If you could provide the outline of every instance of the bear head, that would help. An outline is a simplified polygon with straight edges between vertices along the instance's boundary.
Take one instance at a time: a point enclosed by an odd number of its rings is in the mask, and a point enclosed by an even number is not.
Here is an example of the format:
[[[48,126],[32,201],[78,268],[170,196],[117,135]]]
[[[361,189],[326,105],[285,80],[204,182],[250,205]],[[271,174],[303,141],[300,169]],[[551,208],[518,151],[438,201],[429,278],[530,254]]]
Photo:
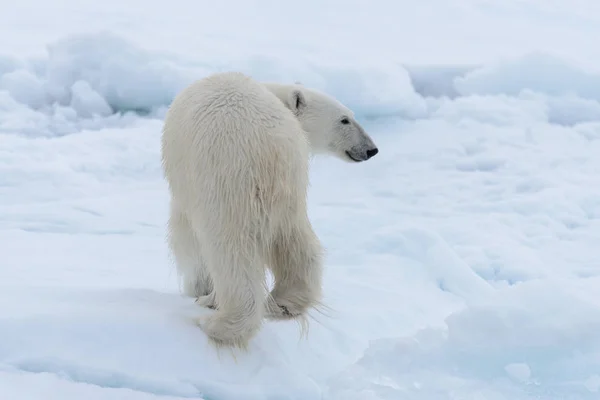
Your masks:
[[[297,83],[292,85],[266,84],[267,88],[275,94],[297,118],[307,135],[313,153],[327,153],[332,154],[345,161],[352,162],[361,162],[369,159],[378,153],[377,147],[361,125],[354,117],[354,113],[335,98],[317,90],[304,87]]]

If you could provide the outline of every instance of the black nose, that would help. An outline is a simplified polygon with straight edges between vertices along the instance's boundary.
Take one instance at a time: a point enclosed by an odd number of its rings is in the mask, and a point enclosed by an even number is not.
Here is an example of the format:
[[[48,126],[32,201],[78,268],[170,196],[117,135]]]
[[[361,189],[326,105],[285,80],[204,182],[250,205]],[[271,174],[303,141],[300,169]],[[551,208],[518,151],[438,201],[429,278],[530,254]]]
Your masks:
[[[374,148],[374,149],[367,150],[366,155],[367,155],[367,159],[369,159],[376,155],[378,152],[378,148]]]

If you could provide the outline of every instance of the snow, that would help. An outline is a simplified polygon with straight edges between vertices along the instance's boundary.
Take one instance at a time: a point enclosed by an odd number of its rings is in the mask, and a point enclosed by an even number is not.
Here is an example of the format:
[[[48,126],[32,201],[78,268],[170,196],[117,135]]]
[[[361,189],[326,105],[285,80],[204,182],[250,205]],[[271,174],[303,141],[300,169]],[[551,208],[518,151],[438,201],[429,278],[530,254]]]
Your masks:
[[[600,233],[600,75],[597,69],[600,6],[592,0],[491,2],[480,0],[411,2],[308,0],[289,18],[289,5],[263,0],[218,2],[179,0],[149,5],[147,1],[109,2],[101,12],[93,2],[23,0],[3,7],[0,25],[0,397],[13,400],[136,399],[445,400],[596,400],[600,395],[600,271],[597,244]],[[296,81],[328,91],[352,108],[381,150],[374,159],[354,166],[321,156],[312,161],[309,214],[327,252],[324,290],[326,310],[313,313],[306,337],[295,323],[267,323],[245,353],[214,350],[194,322],[207,311],[181,295],[165,242],[168,196],[160,165],[160,135],[165,109],[180,89],[197,78],[226,69],[241,70],[263,80]]]

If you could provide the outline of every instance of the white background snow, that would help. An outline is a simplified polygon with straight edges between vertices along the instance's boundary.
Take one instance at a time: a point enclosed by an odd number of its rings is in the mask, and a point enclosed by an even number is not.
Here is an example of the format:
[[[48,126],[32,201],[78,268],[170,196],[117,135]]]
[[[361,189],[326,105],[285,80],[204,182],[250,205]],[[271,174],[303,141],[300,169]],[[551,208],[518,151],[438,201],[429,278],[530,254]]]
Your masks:
[[[600,3],[594,0],[400,0],[208,1],[176,0],[164,1],[19,0],[2,3],[0,14],[0,398],[8,400],[137,399],[272,400],[600,400]],[[370,162],[353,165],[322,157],[313,160],[309,215],[327,251],[325,288],[327,315],[314,313],[307,339],[295,323],[267,323],[246,354],[216,353],[193,320],[206,311],[180,295],[165,243],[168,197],[160,166],[159,141],[163,114],[175,94],[187,84],[214,71],[241,70],[261,79],[301,83],[328,91],[353,108],[381,150]]]

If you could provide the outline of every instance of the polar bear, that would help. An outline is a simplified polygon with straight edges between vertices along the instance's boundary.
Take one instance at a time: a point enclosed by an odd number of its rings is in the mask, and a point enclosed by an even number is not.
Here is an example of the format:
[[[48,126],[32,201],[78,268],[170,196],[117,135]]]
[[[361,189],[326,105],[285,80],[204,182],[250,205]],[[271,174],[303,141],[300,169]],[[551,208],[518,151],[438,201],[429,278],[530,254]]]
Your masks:
[[[352,111],[330,96],[302,85],[259,82],[240,72],[223,72],[209,76],[193,83],[175,97],[165,117],[161,142],[162,169],[170,191],[170,214],[168,222],[168,244],[186,295],[198,298],[196,302],[217,310],[197,323],[215,345],[245,348],[260,328],[264,318],[276,320],[302,317],[321,300],[322,246],[312,227],[307,214],[307,190],[309,183],[309,158],[311,154],[327,152],[349,162],[362,162],[379,152],[372,140],[353,116]],[[274,288],[267,294],[266,268],[270,268],[274,278]]]

